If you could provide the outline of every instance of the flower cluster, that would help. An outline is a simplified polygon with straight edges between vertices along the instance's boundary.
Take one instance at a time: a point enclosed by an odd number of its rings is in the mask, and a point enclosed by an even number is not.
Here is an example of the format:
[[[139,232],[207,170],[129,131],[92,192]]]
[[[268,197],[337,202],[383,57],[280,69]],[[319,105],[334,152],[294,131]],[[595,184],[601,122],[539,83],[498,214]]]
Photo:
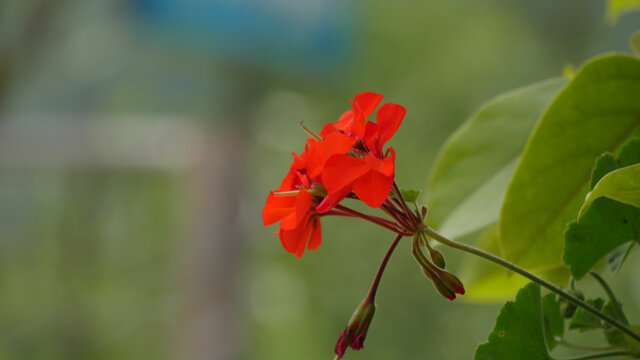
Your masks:
[[[307,139],[304,149],[300,155],[293,153],[293,161],[279,188],[269,193],[262,213],[264,225],[270,225],[279,222],[278,235],[282,245],[287,251],[301,257],[306,249],[315,250],[321,243],[321,217],[330,215],[361,218],[396,233],[396,237],[383,259],[367,296],[355,312],[345,329],[340,334],[334,350],[337,358],[341,358],[349,346],[355,350],[363,348],[364,341],[375,311],[375,297],[382,274],[389,259],[400,239],[406,236],[413,237],[412,253],[423,272],[441,294],[450,300],[465,292],[463,285],[454,275],[445,270],[445,262],[442,254],[431,247],[425,232],[428,228],[424,224],[427,210],[424,206],[419,209],[416,200],[418,191],[406,192],[410,197],[407,201],[394,180],[396,152],[392,147],[384,147],[396,132],[403,121],[406,111],[401,105],[386,103],[377,108],[384,96],[371,92],[364,92],[355,96],[351,104],[351,110],[346,112],[335,122],[326,123],[320,133],[316,134],[302,126],[311,137]],[[346,198],[358,199],[372,208],[380,209],[388,218],[361,213],[340,203]],[[377,109],[376,122],[366,120]],[[409,209],[408,202],[415,206],[414,210]]]
[[[376,115],[377,122],[365,121],[377,107],[384,96],[370,92],[364,92],[357,95],[351,103],[352,109],[344,113],[336,123],[326,123],[319,135],[315,135],[307,140],[304,150],[300,155],[293,154],[293,163],[278,189],[269,194],[262,214],[264,224],[269,225],[279,221],[281,229],[277,232],[284,248],[300,258],[306,248],[313,250],[321,244],[321,230],[320,217],[327,214],[345,198],[351,194],[372,207],[377,208],[388,198],[394,181],[395,165],[395,151],[390,147],[383,152],[384,145],[394,134],[400,125],[406,112],[405,108],[399,105],[388,103],[381,106]]]

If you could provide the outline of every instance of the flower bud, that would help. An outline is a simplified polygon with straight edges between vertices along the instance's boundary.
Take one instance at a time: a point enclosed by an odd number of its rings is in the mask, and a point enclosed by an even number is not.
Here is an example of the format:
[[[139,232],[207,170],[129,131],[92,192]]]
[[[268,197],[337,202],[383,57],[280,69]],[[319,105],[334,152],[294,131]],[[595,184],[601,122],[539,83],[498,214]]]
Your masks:
[[[437,291],[444,297],[450,300],[454,300],[456,298],[455,291],[451,285],[447,286],[448,284],[442,281],[436,274],[425,268],[422,268],[423,272],[432,282]]]
[[[355,350],[362,349],[367,332],[375,311],[375,305],[371,299],[368,296],[358,307],[353,314],[346,328],[340,334],[334,350],[339,359],[344,355],[347,347],[350,347]]]
[[[444,269],[446,264],[445,265],[445,261],[444,257],[441,252],[435,249],[431,248],[429,248],[429,250],[430,256],[433,261],[435,265],[442,269]]]
[[[453,287],[456,293],[462,295],[466,292],[465,291],[464,287],[461,281],[454,275],[448,272],[444,271],[441,274],[441,278]]]

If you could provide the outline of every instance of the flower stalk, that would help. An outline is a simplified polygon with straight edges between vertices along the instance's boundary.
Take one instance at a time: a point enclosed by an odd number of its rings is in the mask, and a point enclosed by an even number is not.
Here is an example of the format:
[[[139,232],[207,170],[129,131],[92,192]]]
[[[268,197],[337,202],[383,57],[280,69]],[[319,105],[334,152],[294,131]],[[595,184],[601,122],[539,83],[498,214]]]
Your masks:
[[[429,236],[447,246],[478,256],[508,269],[523,276],[562,297],[571,303],[579,307],[595,316],[628,335],[635,340],[640,342],[640,335],[615,319],[597,309],[552,283],[545,280],[510,262],[495,255],[478,248],[449,239],[441,235],[427,226],[423,231]]]

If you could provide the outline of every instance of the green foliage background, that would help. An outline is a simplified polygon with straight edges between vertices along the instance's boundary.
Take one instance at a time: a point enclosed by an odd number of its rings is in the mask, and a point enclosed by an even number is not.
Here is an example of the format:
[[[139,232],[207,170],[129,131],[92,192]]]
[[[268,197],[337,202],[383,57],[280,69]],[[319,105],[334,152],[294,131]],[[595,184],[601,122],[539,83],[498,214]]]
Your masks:
[[[237,150],[245,154],[236,167],[246,175],[232,198],[239,215],[240,230],[226,240],[241,243],[240,272],[213,274],[230,279],[239,311],[228,322],[234,333],[235,358],[252,359],[330,359],[336,338],[364,296],[392,236],[372,226],[341,219],[325,220],[322,247],[298,259],[284,251],[270,229],[261,226],[260,211],[268,190],[276,187],[290,163],[290,151],[301,152],[305,135],[297,126],[302,119],[312,130],[338,118],[356,93],[367,90],[386,94],[385,100],[402,104],[409,110],[402,126],[390,144],[397,150],[397,178],[401,187],[423,188],[439,149],[449,135],[488,99],[506,91],[560,75],[565,64],[579,65],[596,54],[612,51],[628,52],[627,39],[640,21],[639,14],[624,15],[614,28],[604,23],[605,5],[601,0],[541,1],[520,0],[395,2],[378,1],[350,1],[353,31],[349,55],[329,74],[299,73],[244,63],[244,59],[232,64],[203,53],[152,43],[132,47],[134,35],[141,30],[125,22],[119,2],[65,2],[39,55],[32,63],[18,66],[3,93],[2,116],[10,122],[38,125],[62,123],[65,116],[118,119],[134,113],[175,114],[207,119],[200,125],[216,134],[232,129],[241,135]],[[175,359],[184,319],[179,309],[184,296],[182,269],[190,213],[183,211],[193,185],[188,179],[149,170],[108,171],[53,169],[37,172],[0,170],[0,358],[15,359]],[[378,308],[363,351],[347,353],[349,359],[468,359],[491,330],[500,306],[447,301],[437,294],[410,258],[408,244],[401,243],[391,260],[377,296]],[[636,254],[613,281],[624,304],[640,303],[640,289],[629,275],[640,272]],[[36,1],[11,1],[0,4],[0,33],[12,39],[15,21],[32,9]],[[189,82],[199,80],[178,95],[165,95],[156,90],[168,79]],[[460,255],[444,250],[448,265],[453,269],[462,261]],[[629,307],[629,317],[640,315]],[[2,42],[2,59],[8,50]],[[438,208],[429,208],[437,219]]]

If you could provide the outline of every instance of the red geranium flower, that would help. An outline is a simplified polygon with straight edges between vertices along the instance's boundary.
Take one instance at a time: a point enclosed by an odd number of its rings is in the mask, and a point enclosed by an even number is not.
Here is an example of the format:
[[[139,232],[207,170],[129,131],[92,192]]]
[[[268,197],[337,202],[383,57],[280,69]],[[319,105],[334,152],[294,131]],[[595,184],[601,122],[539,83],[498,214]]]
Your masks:
[[[330,201],[325,200],[318,208],[319,212],[329,211],[327,207],[336,204],[352,191],[361,200],[371,207],[379,207],[387,198],[393,185],[395,168],[395,150],[391,147],[383,154],[383,147],[394,134],[400,125],[406,112],[405,108],[396,104],[385,104],[377,111],[377,123],[367,122],[362,141],[363,149],[352,156],[341,154],[334,155],[325,163],[322,179],[323,184],[327,190]]]
[[[321,141],[313,139],[308,139],[303,153],[299,155],[293,154],[294,160],[289,172],[282,181],[280,188],[269,194],[263,212],[263,221],[265,226],[280,221],[280,229],[277,233],[284,248],[298,257],[301,257],[306,247],[310,250],[317,248],[321,242],[321,232],[320,215],[316,211],[316,204],[322,200],[321,196],[315,196],[308,192],[320,185],[322,171],[325,163],[332,155],[345,153],[350,150],[353,142],[349,137],[339,132],[334,132]]]
[[[336,123],[326,123],[320,134],[324,139],[329,134],[337,131],[346,135],[355,141],[361,139],[365,132],[365,120],[375,109],[383,98],[383,95],[378,94],[371,92],[362,92],[355,96],[353,101],[351,101],[352,110],[343,113]]]
[[[383,154],[383,147],[399,127],[406,111],[402,106],[394,104],[385,104],[377,111],[377,123],[364,121],[376,108],[384,96],[371,92],[364,92],[355,96],[351,104],[352,110],[345,112],[336,123],[327,123],[323,128],[321,134],[307,140],[304,151],[299,155],[293,154],[294,160],[289,172],[283,180],[279,189],[269,194],[263,212],[263,221],[266,226],[279,221],[281,229],[277,232],[284,248],[300,257],[307,246],[311,251],[319,246],[321,239],[320,215],[325,214],[353,191],[363,202],[373,207],[379,207],[388,196],[393,183],[395,152],[391,147]]]

